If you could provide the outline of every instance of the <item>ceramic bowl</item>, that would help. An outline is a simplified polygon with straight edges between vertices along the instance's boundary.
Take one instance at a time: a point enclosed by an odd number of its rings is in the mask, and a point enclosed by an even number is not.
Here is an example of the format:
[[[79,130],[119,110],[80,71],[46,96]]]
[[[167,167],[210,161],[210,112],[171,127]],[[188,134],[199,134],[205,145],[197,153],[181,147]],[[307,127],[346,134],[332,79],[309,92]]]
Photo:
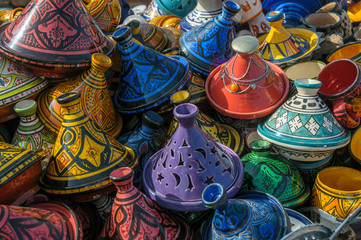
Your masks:
[[[313,79],[317,78],[320,72],[326,65],[324,62],[316,60],[312,60],[308,61],[300,62],[288,67],[284,70],[288,78],[293,81],[297,79],[305,79],[303,78]]]
[[[361,172],[352,168],[344,167],[329,167],[319,172],[312,190],[312,205],[316,206],[326,212],[327,212],[333,216],[344,219],[358,207],[361,205]]]
[[[358,63],[359,64],[361,64],[361,41],[357,41],[355,42],[351,42],[341,46],[333,51],[328,55],[326,59],[328,63],[334,62],[335,60],[342,59],[349,59],[354,61]]]
[[[309,225],[313,223],[312,221],[302,214],[292,209],[287,208],[285,209],[290,219],[291,227],[291,232],[297,231],[299,229],[305,226]]]
[[[342,19],[340,15],[334,12],[315,12],[317,13],[312,13],[308,15],[307,15],[303,18],[303,22],[306,26],[315,28],[317,32],[318,31],[328,34],[332,31],[334,30],[341,33],[344,31],[340,27]]]
[[[351,141],[349,145],[349,151],[352,157],[357,163],[361,164],[361,147],[360,149],[361,141],[361,128],[359,127],[360,128],[356,129],[352,136]]]
[[[313,224],[302,227],[299,229],[284,236],[281,240],[299,240],[318,239],[328,239],[332,235],[332,231],[328,228],[327,227],[320,224]]]
[[[358,3],[350,4],[347,10],[347,14],[352,22],[360,22],[361,20],[361,2],[356,2]]]

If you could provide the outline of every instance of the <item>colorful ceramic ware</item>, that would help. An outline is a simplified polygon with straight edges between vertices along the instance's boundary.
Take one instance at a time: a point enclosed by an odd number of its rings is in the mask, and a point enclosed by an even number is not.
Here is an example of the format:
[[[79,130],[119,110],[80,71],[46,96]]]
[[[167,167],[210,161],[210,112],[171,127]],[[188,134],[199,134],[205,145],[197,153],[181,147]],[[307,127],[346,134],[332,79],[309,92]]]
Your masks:
[[[295,83],[298,93],[290,98],[277,110],[271,115],[267,121],[258,126],[258,133],[265,139],[273,143],[279,154],[292,160],[309,162],[320,161],[331,155],[334,150],[342,147],[348,144],[350,140],[350,134],[349,130],[345,129],[340,125],[332,114],[324,101],[317,95],[318,91],[322,84],[320,81],[312,79],[297,79]]]
[[[352,168],[342,167],[330,167],[320,171],[317,177],[312,190],[312,205],[313,205],[334,216],[339,218],[344,219],[358,207],[361,205],[361,172]]]
[[[323,225],[319,224],[312,224],[303,227],[286,235],[281,239],[284,240],[298,240],[317,239],[328,239],[332,235],[332,231],[327,227]]]
[[[257,0],[256,1],[244,0],[234,0],[241,8],[241,10],[233,17],[234,21],[239,23],[242,24],[250,21],[262,13],[263,9],[262,4],[262,2]]]
[[[146,239],[185,240],[192,239],[192,230],[182,220],[175,216],[169,214],[161,208],[150,199],[133,186],[133,169],[124,167],[115,170],[111,173],[110,177],[117,189],[117,192],[112,209],[112,213],[107,222],[101,234],[100,239],[110,239],[114,240],[119,239],[123,240],[127,239],[131,240],[136,239]]]
[[[47,155],[43,162],[45,167],[49,159],[56,139],[56,135],[49,131],[45,126],[39,119],[36,113],[37,107],[37,102],[31,99],[18,102],[14,107],[15,112],[19,115],[20,119],[19,125],[12,140],[11,144],[22,148],[31,150],[35,151],[40,149],[44,150]]]
[[[299,229],[305,226],[313,224],[313,222],[305,216],[298,212],[292,209],[287,208],[285,209],[290,220],[291,226],[291,232],[297,231]]]
[[[181,18],[178,17],[174,15],[164,15],[156,17],[152,19],[147,23],[152,24],[161,27],[167,27],[175,28],[180,30],[180,24]]]
[[[249,28],[254,36],[257,37],[261,35],[262,34],[267,33],[270,31],[271,27],[266,18],[263,12],[261,12],[261,13],[249,21],[248,22]]]
[[[80,93],[76,92],[71,92],[60,95],[57,100],[60,105],[63,116],[63,121],[56,140],[50,160],[45,173],[40,180],[43,190],[52,194],[67,195],[92,192],[103,189],[111,185],[109,178],[110,172],[119,167],[127,166],[134,167],[137,163],[138,159],[133,150],[120,144],[111,136],[107,134],[96,124],[85,115],[83,108],[80,102]]]
[[[274,11],[267,13],[266,18],[271,26],[269,33],[261,36],[258,39],[261,44],[259,51],[261,56],[266,60],[268,60],[278,65],[283,66],[291,65],[302,60],[306,60],[310,59],[315,50],[319,48],[320,39],[321,33],[316,32],[305,28],[285,28],[282,24],[284,17],[284,12]]]
[[[121,54],[122,60],[121,80],[114,97],[114,101],[118,111],[125,114],[138,113],[158,107],[163,103],[167,101],[172,93],[182,88],[191,77],[190,65],[185,58],[179,56],[169,57],[159,53],[147,47],[141,45],[133,41],[130,27],[122,26],[113,33],[113,37],[117,42],[117,51]]]
[[[8,8],[0,8],[0,25],[6,22],[8,22],[13,20],[20,14],[23,9],[24,8],[14,8],[16,9]]]
[[[316,60],[309,60],[311,61],[306,61],[297,63],[284,69],[284,71],[289,79],[293,81],[297,80],[298,79],[302,79],[306,78],[309,79],[313,79],[317,78],[322,69],[327,65],[324,62]]]
[[[188,59],[194,70],[206,76],[214,69],[231,58],[235,53],[231,47],[231,43],[235,36],[234,22],[233,22],[232,18],[236,13],[240,11],[240,6],[231,1],[225,1],[223,4],[222,14],[217,17],[212,19],[207,22],[184,33],[180,39],[180,53]]]
[[[113,45],[110,39],[105,36],[96,25],[89,12],[84,6],[81,0],[66,0],[62,1],[48,0],[33,0],[27,5],[19,16],[12,23],[4,25],[0,28],[0,51],[7,56],[19,62],[30,69],[36,74],[50,78],[63,78],[76,75],[80,71],[86,69],[90,66],[91,54],[98,52],[107,55],[111,54],[113,50]]]
[[[154,0],[152,0],[150,3],[142,16],[148,21],[152,20],[154,18],[159,17],[157,16],[168,15],[162,11],[158,6],[157,2]]]
[[[259,190],[270,194],[277,198],[281,202],[284,207],[292,208],[302,204],[307,201],[310,194],[309,186],[305,184],[297,167],[285,159],[275,154],[271,154],[271,142],[261,140],[250,143],[250,147],[252,152],[246,155],[241,159],[244,169],[245,180],[250,190]]]
[[[45,152],[41,151],[35,152],[27,149],[23,149],[4,142],[0,142],[0,154],[1,158],[0,171],[0,190],[2,194],[0,196],[0,204],[13,205],[21,205],[31,196],[35,194],[40,188],[37,183],[42,171],[41,164],[41,160],[45,158],[46,156]]]
[[[121,19],[121,6],[119,2],[119,0],[83,0],[86,6],[97,25],[100,29],[106,32],[112,32],[115,30]]]
[[[239,158],[235,152],[222,144],[215,142],[210,138],[195,124],[195,120],[198,114],[198,108],[192,104],[184,103],[174,108],[174,114],[180,124],[173,136],[166,146],[153,155],[148,161],[144,168],[143,175],[143,184],[144,190],[148,196],[162,206],[173,210],[191,212],[205,210],[206,208],[202,205],[201,195],[204,188],[214,182],[223,184],[229,196],[233,196],[237,193],[241,186],[243,177],[243,169]]]
[[[328,63],[330,63],[336,60],[343,59],[349,59],[354,61],[358,63],[359,64],[361,64],[361,53],[360,55],[361,47],[361,41],[356,41],[358,42],[351,42],[344,45],[336,49],[329,54],[326,59]]]
[[[175,15],[181,18],[185,17],[186,15],[196,7],[197,1],[195,0],[155,0],[160,10],[166,14],[167,15]]]
[[[353,134],[351,140],[349,147],[350,153],[354,160],[356,160],[360,165],[361,163],[361,151],[360,147],[361,143],[361,133],[360,128],[357,128]]]
[[[347,14],[351,21],[352,22],[360,22],[361,20],[361,2],[355,2],[357,3],[350,4],[347,10]]]
[[[57,97],[64,93],[72,91],[81,93],[81,104],[85,113],[91,120],[95,122],[107,133],[115,137],[118,136],[122,128],[122,119],[114,109],[112,100],[109,93],[105,72],[109,69],[112,64],[112,60],[104,54],[96,53],[92,55],[91,67],[89,70],[85,71],[76,78],[58,85],[48,91],[41,94],[39,98],[39,105],[38,110],[40,119],[51,132],[58,134],[62,123],[63,117],[60,105],[56,100]]]
[[[315,12],[317,13],[312,13],[305,16],[302,20],[303,22],[306,26],[315,28],[317,31],[322,32],[327,35],[331,32],[335,32],[340,35],[344,37],[344,33],[342,28],[341,27],[341,22],[342,20],[340,15],[336,13],[332,12]]]
[[[289,86],[289,82],[286,75],[281,68],[272,63],[265,61],[256,54],[259,44],[256,38],[251,36],[241,36],[232,41],[232,48],[237,54],[226,63],[216,68],[208,77],[206,83],[206,92],[210,103],[218,112],[229,117],[240,119],[251,119],[264,117],[275,111],[287,97]]]
[[[183,31],[187,31],[195,27],[199,26],[216,17],[220,14],[222,13],[222,1],[220,0],[198,0],[197,3],[196,7],[183,18],[180,22],[180,26]]]
[[[205,206],[215,209],[215,211],[210,225],[203,234],[203,239],[212,239],[216,240],[227,239],[280,239],[290,231],[290,226],[289,219],[285,210],[279,201],[271,195],[258,191],[251,191],[242,195],[236,199],[228,199],[225,189],[220,183],[213,183],[205,188],[202,195],[202,200]]]
[[[0,54],[0,123],[13,119],[17,117],[17,115],[13,109],[15,104],[20,101],[28,98],[35,99],[39,93],[47,87],[48,81],[29,72],[20,65],[8,59],[4,56]]]
[[[79,240],[83,238],[81,227],[77,217],[71,209],[64,204],[47,202],[47,203],[35,204],[30,207],[10,206],[0,205],[0,236],[4,239],[43,240],[41,239],[56,240],[63,240],[67,239],[72,240]]]

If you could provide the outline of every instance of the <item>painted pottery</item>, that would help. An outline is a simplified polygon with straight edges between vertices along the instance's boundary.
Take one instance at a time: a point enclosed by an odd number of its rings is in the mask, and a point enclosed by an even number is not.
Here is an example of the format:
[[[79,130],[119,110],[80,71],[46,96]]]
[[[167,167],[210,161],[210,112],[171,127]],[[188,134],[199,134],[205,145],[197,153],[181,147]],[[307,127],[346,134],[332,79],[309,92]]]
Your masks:
[[[137,15],[131,15],[129,16],[124,20],[122,24],[125,25],[127,25],[130,21],[137,20],[141,23],[139,24],[146,24],[148,23],[146,19],[144,17]]]
[[[138,159],[133,150],[118,143],[114,138],[107,134],[96,124],[85,115],[82,105],[79,92],[70,92],[61,95],[56,99],[60,105],[63,116],[63,121],[56,140],[50,160],[45,173],[40,180],[43,190],[52,194],[64,195],[94,192],[94,191],[103,189],[111,185],[109,178],[110,172],[119,167],[125,166],[134,167],[137,163]]]
[[[350,140],[350,133],[348,129],[344,129],[337,121],[330,111],[325,102],[317,95],[318,91],[322,84],[320,81],[312,79],[297,79],[295,83],[298,93],[290,98],[278,109],[269,117],[267,121],[258,126],[258,132],[264,139],[269,141],[274,144],[274,147],[278,152],[281,155],[292,160],[309,162],[320,161],[331,155],[334,150],[342,147],[348,144]]]
[[[278,199],[284,207],[295,207],[302,204],[307,201],[310,194],[310,189],[304,182],[296,166],[285,159],[275,154],[271,154],[271,142],[261,140],[252,142],[250,146],[252,152],[246,155],[241,159],[244,169],[245,181],[247,181],[250,190],[257,190],[269,193]]]
[[[40,92],[48,86],[48,81],[44,79],[34,75],[26,70],[20,65],[8,59],[2,55],[0,55],[0,123],[13,119],[17,117],[17,115],[13,109],[15,104],[20,101],[28,98],[35,99]]]
[[[117,190],[117,192],[112,209],[112,213],[107,222],[101,234],[100,239],[156,239],[166,239],[171,240],[175,239],[184,240],[192,239],[192,230],[181,219],[162,210],[159,206],[133,186],[133,169],[123,167],[113,171],[110,176]]]
[[[142,169],[150,157],[161,148],[157,145],[154,138],[154,132],[160,128],[164,123],[162,116],[152,111],[148,111],[142,114],[142,123],[140,127],[135,129],[134,131],[120,136],[117,140],[124,145],[133,149],[139,157],[139,161]]]
[[[326,59],[328,63],[330,63],[336,60],[341,59],[348,59],[352,60],[356,62],[360,65],[361,63],[361,53],[360,55],[361,47],[361,41],[356,41],[358,42],[351,42],[344,45],[336,49],[329,54]]]
[[[313,224],[313,222],[305,216],[298,212],[292,209],[287,208],[285,209],[290,220],[291,226],[291,232],[293,232],[305,226]]]
[[[181,29],[180,24],[181,18],[178,17],[174,15],[164,15],[156,17],[152,19],[147,23],[152,24],[161,27],[168,27],[175,28],[180,30]]]
[[[185,58],[179,56],[169,57],[137,43],[132,40],[132,35],[129,27],[122,26],[113,33],[113,37],[117,42],[117,50],[120,54],[122,58],[121,80],[114,96],[114,102],[119,112],[127,114],[144,112],[144,111],[158,107],[163,103],[167,101],[172,93],[182,88],[191,77],[191,73],[190,66]]]
[[[223,4],[222,14],[217,17],[212,19],[207,22],[184,33],[180,39],[180,53],[188,59],[194,70],[206,76],[214,69],[231,58],[235,53],[231,47],[231,43],[235,36],[234,21],[233,23],[232,17],[240,10],[240,6],[231,1],[225,1]]]
[[[158,6],[157,2],[154,0],[152,0],[150,3],[142,16],[148,21],[149,21],[156,17],[164,15],[168,15],[162,11]]]
[[[264,117],[275,111],[287,97],[289,86],[289,82],[286,75],[281,68],[270,62],[265,61],[256,54],[259,44],[256,38],[251,36],[241,36],[232,41],[232,49],[238,53],[225,64],[218,67],[208,76],[206,83],[206,91],[208,99],[213,108],[222,114],[232,118],[243,119],[251,119]]]
[[[0,25],[6,22],[12,21],[13,20],[20,14],[23,9],[24,8],[17,8],[13,9],[9,8],[0,8]]]
[[[177,55],[179,55],[179,46],[180,48],[179,42],[180,38],[183,34],[184,32],[181,30],[175,28],[169,27],[163,27],[160,29],[162,29],[166,37],[167,36],[169,40],[169,41],[166,49],[163,49],[162,53],[168,56]]]
[[[195,124],[195,120],[198,114],[198,109],[194,104],[184,103],[174,108],[174,114],[180,124],[170,140],[165,147],[153,155],[148,161],[144,168],[143,175],[143,182],[144,190],[149,197],[163,207],[173,210],[190,212],[201,211],[207,209],[202,205],[201,195],[204,188],[213,182],[220,183],[224,186],[229,196],[233,196],[237,193],[241,186],[243,177],[243,169],[238,156],[234,151],[220,143],[216,143],[209,137]]]
[[[249,0],[234,0],[234,2],[241,6],[241,10],[235,15],[233,19],[234,21],[239,23],[242,24],[250,21],[262,13],[263,10],[262,3],[261,1],[253,1],[253,2]]]
[[[80,0],[66,0],[62,1],[48,0],[33,0],[27,5],[19,16],[12,23],[3,25],[0,30],[1,34],[0,39],[0,51],[8,57],[18,61],[38,75],[50,78],[63,78],[76,75],[80,71],[86,69],[90,66],[91,54],[99,52],[109,56],[112,53],[113,47],[111,40],[102,33]]]
[[[219,123],[207,115],[199,111],[197,116],[195,120],[195,124],[209,137],[213,139],[215,142],[220,143],[228,147],[234,151],[237,155],[241,156],[244,146],[244,140],[236,130],[232,127],[228,125]],[[171,99],[175,105],[180,105],[178,104],[189,102],[190,98],[190,93],[184,93],[184,91],[180,91],[175,93],[171,97]],[[166,137],[166,142],[169,142],[179,125],[178,119],[174,116],[171,121],[169,127]]]
[[[313,79],[317,78],[320,72],[326,65],[324,62],[316,60],[309,60],[311,61],[306,61],[297,63],[284,69],[284,71],[289,79],[293,81],[297,80],[298,79],[305,79],[303,78]]]
[[[181,18],[185,17],[187,14],[195,8],[197,4],[197,0],[155,0],[160,10],[166,14],[164,15],[175,15]]]
[[[90,202],[88,202],[94,206],[97,212],[97,215],[101,220],[103,226],[111,215],[113,202],[114,202],[114,197],[111,195],[105,195]]]
[[[341,27],[341,22],[342,20],[340,15],[336,13],[332,12],[315,12],[317,13],[312,13],[305,16],[302,21],[306,26],[310,27],[314,27],[317,31],[322,32],[327,35],[328,34],[332,31],[335,32],[343,37],[345,35],[342,28]]]
[[[319,48],[320,39],[321,33],[304,28],[285,28],[282,24],[284,17],[284,12],[274,11],[267,13],[266,18],[271,26],[269,33],[261,36],[258,39],[261,44],[260,49],[259,49],[261,57],[274,63],[281,66],[285,66],[294,64],[299,61],[310,59],[315,50]]]
[[[251,191],[236,199],[228,199],[227,194],[223,186],[218,183],[213,183],[205,188],[202,195],[202,200],[205,206],[215,209],[215,210],[212,220],[208,229],[204,232],[203,239],[212,239],[216,240],[225,239],[242,239],[246,238],[251,239],[280,239],[290,231],[289,219],[285,210],[279,201],[271,195],[258,191]]]
[[[327,227],[323,225],[319,224],[312,224],[303,227],[286,235],[281,239],[284,240],[298,240],[317,239],[328,239],[332,235],[332,231]]]
[[[323,83],[320,89],[320,95],[333,103],[333,111],[336,118],[342,125],[348,128],[354,128],[358,126],[360,122],[360,118],[361,114],[359,110],[360,106],[361,88],[360,87],[361,81],[360,68],[358,64],[351,60],[347,59],[339,59],[328,64],[320,73],[317,79]]]
[[[361,2],[357,2],[357,3],[350,4],[347,10],[347,14],[353,24],[355,22],[360,22],[361,20]]]
[[[313,205],[334,216],[339,218],[344,219],[358,207],[361,205],[361,190],[360,186],[361,182],[361,172],[352,168],[342,167],[330,167],[325,169],[324,169],[318,174],[312,190],[312,205]]]
[[[222,1],[218,0],[198,0],[197,3],[196,7],[183,18],[180,22],[180,26],[183,31],[187,31],[195,27],[199,26],[216,17],[220,14],[222,13]]]
[[[248,22],[249,28],[254,36],[257,37],[262,34],[264,33],[268,33],[270,31],[271,27],[266,18],[263,12],[262,11],[259,15],[249,21]]]
[[[0,234],[3,239],[13,239],[36,240],[48,239],[51,240],[78,240],[83,238],[82,233],[81,226],[76,215],[74,213],[66,204],[46,202],[48,203],[43,203],[35,204],[30,207],[10,206],[0,205]]]
[[[95,21],[98,27],[102,30],[106,32],[112,32],[115,30],[121,19],[121,7],[119,1],[120,0],[83,0],[92,17]]]
[[[72,91],[81,93],[81,104],[85,113],[90,119],[98,124],[101,129],[112,136],[117,137],[122,129],[122,120],[115,110],[109,92],[105,76],[105,72],[113,64],[110,58],[103,54],[96,53],[92,55],[91,68],[78,76],[78,77],[58,85],[48,91],[42,93],[39,97],[39,105],[38,110],[40,119],[51,132],[58,134],[62,123],[63,117],[60,105],[56,100],[57,97],[64,93]]]
[[[57,136],[48,130],[45,126],[39,119],[36,113],[37,107],[37,102],[31,99],[18,102],[14,107],[15,112],[19,115],[20,119],[19,125],[12,140],[11,144],[22,148],[31,150],[35,151],[40,149],[44,150],[47,155],[43,162],[43,166],[47,166],[46,165],[49,159]]]
[[[339,149],[334,152],[333,159],[333,166],[341,166],[348,167],[356,169],[359,169],[360,166],[357,160],[353,158],[351,153],[350,147],[352,144],[353,137],[352,135],[351,141],[349,145],[343,148]]]
[[[349,147],[350,153],[352,157],[357,163],[361,164],[361,151],[360,147],[361,141],[361,134],[360,127],[356,129],[352,136],[351,141]]]

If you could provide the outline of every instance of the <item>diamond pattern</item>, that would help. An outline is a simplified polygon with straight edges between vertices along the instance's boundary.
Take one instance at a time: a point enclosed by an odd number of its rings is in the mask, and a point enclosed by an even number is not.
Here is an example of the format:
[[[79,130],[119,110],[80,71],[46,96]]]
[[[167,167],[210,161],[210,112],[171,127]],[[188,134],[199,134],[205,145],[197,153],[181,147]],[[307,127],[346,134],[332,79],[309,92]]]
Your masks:
[[[322,126],[328,131],[331,133],[332,133],[333,127],[333,125],[331,121],[325,116],[323,116]]]
[[[303,126],[302,122],[298,114],[297,116],[293,118],[293,119],[289,121],[289,124],[288,122],[291,132],[293,133],[297,130]]]
[[[313,135],[316,135],[317,131],[319,130],[320,126],[317,122],[312,116],[307,122],[304,127]]]
[[[276,129],[282,126],[287,123],[288,115],[286,111],[285,113],[284,113],[276,119],[276,126],[275,124]]]

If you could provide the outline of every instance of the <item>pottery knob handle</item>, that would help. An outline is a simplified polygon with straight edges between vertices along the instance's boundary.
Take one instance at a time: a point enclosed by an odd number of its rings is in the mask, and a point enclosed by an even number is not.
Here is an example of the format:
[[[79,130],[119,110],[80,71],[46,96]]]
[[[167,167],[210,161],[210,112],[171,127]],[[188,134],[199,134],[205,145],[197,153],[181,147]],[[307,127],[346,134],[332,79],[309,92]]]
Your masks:
[[[217,183],[212,183],[205,188],[202,193],[202,201],[203,203],[206,207],[215,209],[222,210],[226,208],[228,204],[228,199],[227,195],[226,190],[221,184]]]
[[[171,95],[170,100],[175,106],[177,106],[183,103],[189,103],[191,98],[191,95],[189,91],[185,90],[181,90],[176,92]]]
[[[255,141],[250,144],[250,149],[251,147],[252,152],[261,153],[269,153],[271,149],[272,145],[270,142],[263,140],[257,140],[259,141]]]
[[[21,101],[17,103],[14,107],[14,111],[21,117],[25,117],[30,116],[35,114],[37,109],[37,103],[35,100],[31,99],[27,99],[22,101]]]
[[[164,124],[164,120],[162,116],[157,113],[153,111],[146,111],[142,116],[142,121],[144,125],[152,129],[158,129]]]
[[[239,36],[233,40],[231,45],[233,50],[242,56],[243,55],[248,55],[254,53],[259,47],[259,43],[258,39],[252,36]]]
[[[97,69],[100,70],[104,71],[104,72],[112,66],[112,62],[110,58],[107,56],[101,53],[94,53],[91,58],[91,63],[92,67]]]
[[[185,104],[181,104],[175,107],[173,111],[174,115],[178,120],[179,123],[181,127],[188,128],[190,128],[194,126],[194,123],[199,111],[197,106],[193,104],[187,103],[183,103]]]
[[[283,24],[282,23],[282,22],[285,16],[283,12],[279,11],[272,11],[268,13],[267,12],[266,19],[272,27],[276,27]]]
[[[121,43],[126,42],[131,39],[132,35],[131,34],[131,28],[127,26],[121,26],[113,33],[112,37],[116,42]]]
[[[240,6],[236,3],[232,1],[225,1],[223,4],[222,14],[221,15],[224,19],[231,20],[240,10]]]
[[[69,93],[65,93],[59,96],[58,95],[57,102],[60,104],[64,104],[72,102],[76,100],[80,99],[81,95],[79,92],[67,92]]]
[[[113,182],[116,187],[117,187],[118,191],[125,192],[130,190],[134,187],[133,184],[134,173],[133,169],[132,169],[128,167],[122,167],[115,170],[110,174],[110,178]]]

